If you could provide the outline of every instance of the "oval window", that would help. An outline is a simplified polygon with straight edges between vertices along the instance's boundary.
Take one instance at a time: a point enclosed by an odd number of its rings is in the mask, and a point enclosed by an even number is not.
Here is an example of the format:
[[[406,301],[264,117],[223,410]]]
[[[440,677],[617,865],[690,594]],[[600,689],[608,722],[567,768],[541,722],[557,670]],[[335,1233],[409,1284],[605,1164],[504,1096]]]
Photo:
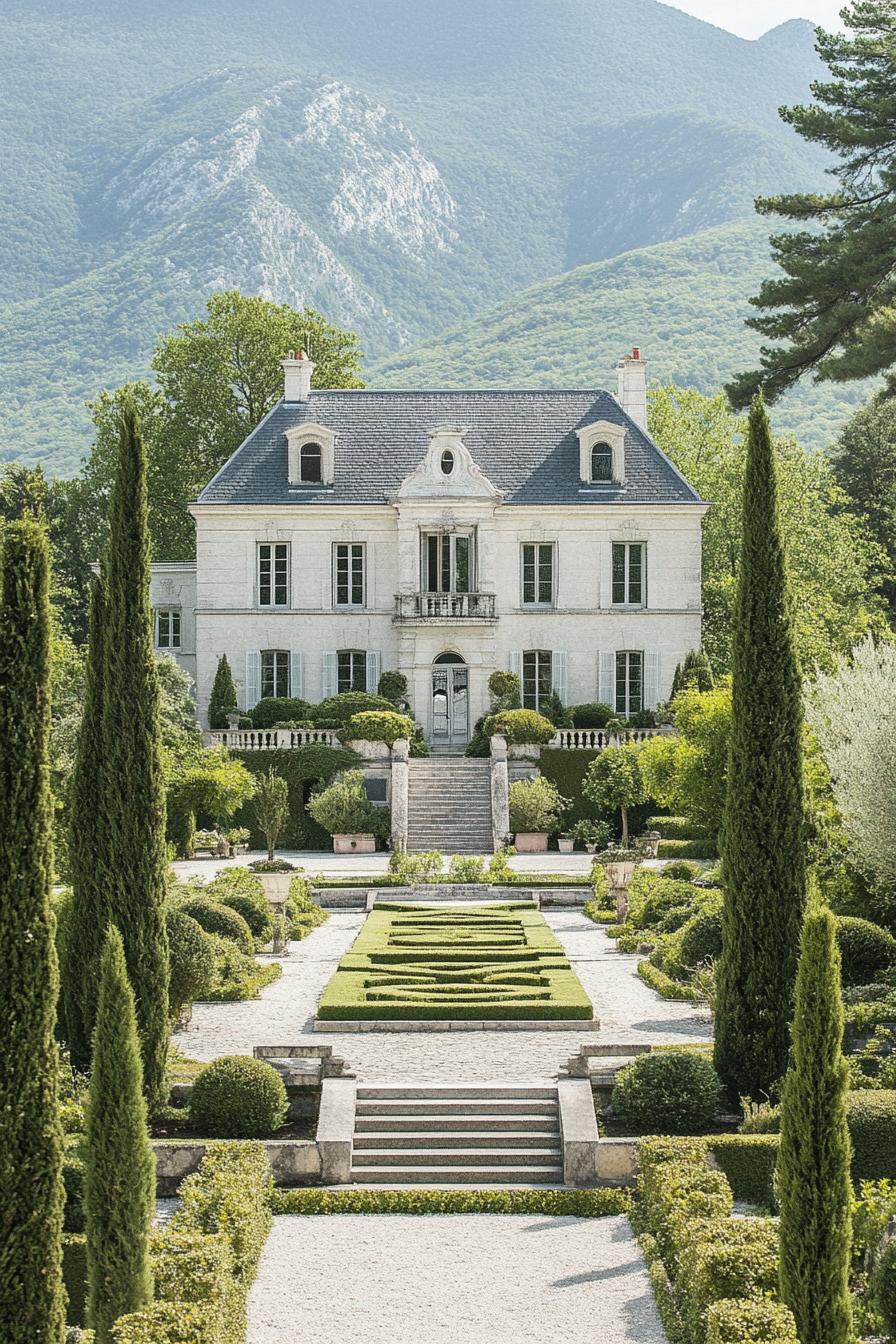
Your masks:
[[[449,450],[445,450],[442,455],[441,460],[441,470],[446,476],[452,473],[454,465],[454,454]]]

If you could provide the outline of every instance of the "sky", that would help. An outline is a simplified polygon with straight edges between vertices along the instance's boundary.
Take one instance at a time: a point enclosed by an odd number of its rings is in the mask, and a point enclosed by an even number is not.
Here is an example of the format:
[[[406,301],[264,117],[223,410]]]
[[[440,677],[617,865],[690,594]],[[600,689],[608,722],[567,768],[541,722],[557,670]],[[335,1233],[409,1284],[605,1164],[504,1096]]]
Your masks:
[[[663,0],[675,7],[746,38],[755,38],[789,19],[802,18],[829,28],[839,28],[838,13],[844,6],[845,0]]]

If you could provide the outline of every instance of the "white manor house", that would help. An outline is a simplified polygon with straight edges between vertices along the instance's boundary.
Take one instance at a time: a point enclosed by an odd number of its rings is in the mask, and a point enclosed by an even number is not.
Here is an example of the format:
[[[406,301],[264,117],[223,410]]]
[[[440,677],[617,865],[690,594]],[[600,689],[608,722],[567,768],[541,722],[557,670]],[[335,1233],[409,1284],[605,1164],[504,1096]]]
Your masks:
[[[617,365],[618,391],[320,391],[311,389],[313,362],[302,353],[284,360],[284,395],[198,496],[191,508],[197,528],[196,564],[156,563],[152,581],[156,645],[176,658],[195,680],[200,715],[204,718],[219,657],[227,654],[245,711],[264,696],[292,696],[314,702],[345,690],[376,690],[381,670],[398,669],[407,676],[413,710],[432,746],[461,750],[488,703],[487,679],[495,669],[512,669],[521,677],[524,706],[535,708],[552,688],[568,704],[603,700],[624,716],[668,698],[675,666],[701,639],[701,521],[707,506],[646,432],[646,368],[637,348]]]

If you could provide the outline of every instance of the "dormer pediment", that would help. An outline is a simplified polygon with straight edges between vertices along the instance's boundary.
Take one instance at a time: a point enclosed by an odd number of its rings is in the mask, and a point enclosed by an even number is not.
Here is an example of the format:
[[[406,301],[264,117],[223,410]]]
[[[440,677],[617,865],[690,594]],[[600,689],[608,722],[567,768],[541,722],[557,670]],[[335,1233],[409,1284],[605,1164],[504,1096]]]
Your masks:
[[[438,425],[430,431],[430,445],[425,455],[414,471],[404,479],[395,495],[396,501],[411,499],[443,500],[456,499],[500,501],[504,496],[484,474],[475,462],[463,441],[466,429],[460,426]]]
[[[314,422],[303,422],[286,431],[289,486],[298,488],[330,485],[334,482],[335,464],[335,434],[330,428]]]
[[[580,479],[582,483],[597,486],[625,485],[625,427],[607,420],[599,420],[576,430],[580,448]]]

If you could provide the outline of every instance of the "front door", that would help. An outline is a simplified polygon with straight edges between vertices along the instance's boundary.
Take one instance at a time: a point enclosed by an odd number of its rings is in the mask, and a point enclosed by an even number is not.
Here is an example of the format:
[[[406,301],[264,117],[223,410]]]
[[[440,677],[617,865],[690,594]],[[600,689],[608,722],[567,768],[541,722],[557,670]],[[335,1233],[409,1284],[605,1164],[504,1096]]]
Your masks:
[[[468,671],[466,665],[453,663],[435,665],[432,674],[432,745],[437,746],[465,746],[469,740]]]

